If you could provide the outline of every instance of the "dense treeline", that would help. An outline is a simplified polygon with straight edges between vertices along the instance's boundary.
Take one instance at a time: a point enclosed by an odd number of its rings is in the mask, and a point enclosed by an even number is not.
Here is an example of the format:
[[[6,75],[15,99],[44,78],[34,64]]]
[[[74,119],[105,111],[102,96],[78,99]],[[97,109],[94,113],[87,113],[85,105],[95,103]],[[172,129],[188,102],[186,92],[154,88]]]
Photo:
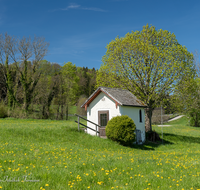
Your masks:
[[[96,72],[95,68],[91,69],[83,67],[77,67],[70,62],[66,63],[63,67],[56,63],[51,63],[45,60],[41,60],[39,64],[38,72],[40,73],[37,83],[34,88],[29,86],[30,91],[27,100],[25,100],[26,96],[23,90],[23,86],[22,81],[20,78],[20,71],[24,69],[19,67],[19,72],[15,67],[14,63],[8,64],[7,69],[5,64],[1,64],[0,77],[1,81],[0,86],[0,101],[9,107],[10,116],[19,117],[26,117],[32,113],[32,117],[41,118],[68,119],[69,110],[70,106],[77,104],[81,101],[81,103],[95,90],[96,80]],[[27,67],[27,77],[31,78],[33,64],[30,62],[28,62]],[[79,113],[85,114],[81,109]],[[28,85],[32,85],[30,81]]]
[[[32,113],[32,117],[39,118],[68,119],[69,107],[77,103],[80,96],[87,97],[94,91],[96,80],[96,69],[92,69],[77,67],[70,62],[66,63],[62,67],[58,64],[49,62],[43,59],[46,54],[48,47],[48,43],[43,38],[35,37],[33,39],[24,37],[20,39],[7,34],[3,35],[0,35],[0,98],[1,104],[5,104],[4,108],[8,106],[8,115],[15,117],[26,117]]]
[[[28,117],[46,119],[68,119],[69,112],[71,105],[77,105],[79,114],[84,115],[86,114],[85,110],[79,108],[84,102],[94,91],[96,87],[100,86],[124,88],[129,90],[148,105],[147,114],[149,121],[149,126],[151,129],[151,119],[153,109],[162,105],[165,109],[165,113],[170,113],[181,112],[190,116],[190,125],[200,127],[200,69],[199,56],[198,52],[191,54],[186,48],[181,46],[177,41],[174,34],[160,30],[155,33],[155,27],[149,27],[148,25],[143,28],[142,35],[137,38],[129,39],[130,36],[138,36],[138,32],[126,35],[126,37],[121,39],[117,38],[107,46],[107,53],[102,59],[104,63],[98,72],[94,69],[89,69],[86,67],[77,67],[69,61],[62,66],[56,63],[51,63],[43,59],[48,51],[48,44],[44,39],[39,37],[29,38],[24,37],[20,39],[7,34],[3,35],[0,34],[0,117],[4,117],[8,116],[24,118]],[[160,35],[170,39],[171,43],[166,40],[164,45]],[[131,47],[128,42],[134,39],[135,46]],[[156,43],[151,40],[155,34]],[[138,39],[142,45],[137,46]],[[148,38],[143,38],[146,34]],[[157,51],[159,49],[164,52]],[[178,52],[175,52],[173,48]]]

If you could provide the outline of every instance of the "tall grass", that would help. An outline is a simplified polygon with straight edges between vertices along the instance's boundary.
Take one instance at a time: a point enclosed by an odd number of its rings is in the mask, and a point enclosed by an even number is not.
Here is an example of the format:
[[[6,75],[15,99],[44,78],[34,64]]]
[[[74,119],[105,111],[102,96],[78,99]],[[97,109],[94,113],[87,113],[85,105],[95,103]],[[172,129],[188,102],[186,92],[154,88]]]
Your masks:
[[[121,146],[107,139],[103,139],[77,131],[77,125],[72,121],[36,120],[26,119],[28,120],[12,119],[0,119],[0,189],[56,189],[60,190],[69,189],[138,189],[136,190],[145,189],[200,189],[200,182],[199,178],[200,170],[200,140],[199,142],[200,129],[187,126],[187,118],[182,118],[178,123],[174,122],[172,127],[166,127],[163,129],[164,133],[164,145],[160,144],[147,144],[140,146],[129,147]],[[161,127],[154,126],[155,130],[161,133]]]

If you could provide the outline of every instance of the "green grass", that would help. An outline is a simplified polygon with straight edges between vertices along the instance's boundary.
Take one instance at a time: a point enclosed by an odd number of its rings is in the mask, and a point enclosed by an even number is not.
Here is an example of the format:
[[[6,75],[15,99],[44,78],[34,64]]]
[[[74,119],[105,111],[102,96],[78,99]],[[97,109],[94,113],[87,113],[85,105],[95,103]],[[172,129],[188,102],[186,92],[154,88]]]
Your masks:
[[[69,111],[70,114],[74,114],[77,113],[77,106],[70,106]]]
[[[186,189],[200,189],[200,142],[199,138],[200,134],[200,129],[188,126],[188,122],[186,116],[178,121],[170,122],[171,127],[163,127],[164,144],[158,143],[147,144],[140,146],[127,147],[121,146],[107,139],[91,136],[82,132],[77,132],[77,124],[71,120],[67,121],[7,119],[0,119],[0,188],[8,190],[19,189],[56,189],[60,190],[71,189],[128,189],[132,190],[149,189]],[[156,131],[161,134],[161,127],[153,126]]]

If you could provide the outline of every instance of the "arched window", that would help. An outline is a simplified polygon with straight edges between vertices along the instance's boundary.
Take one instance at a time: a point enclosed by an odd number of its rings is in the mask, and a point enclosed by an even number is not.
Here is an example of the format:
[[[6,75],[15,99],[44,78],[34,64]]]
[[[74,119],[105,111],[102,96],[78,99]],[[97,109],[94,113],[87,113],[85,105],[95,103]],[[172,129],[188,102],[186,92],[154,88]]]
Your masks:
[[[140,108],[139,113],[139,121],[142,122],[142,112]]]

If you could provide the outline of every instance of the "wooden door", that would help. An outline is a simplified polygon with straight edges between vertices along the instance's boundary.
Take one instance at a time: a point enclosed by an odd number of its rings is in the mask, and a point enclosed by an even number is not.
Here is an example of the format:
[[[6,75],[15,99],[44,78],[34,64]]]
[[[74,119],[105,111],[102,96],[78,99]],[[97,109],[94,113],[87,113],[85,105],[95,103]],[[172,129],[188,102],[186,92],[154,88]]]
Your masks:
[[[109,111],[98,111],[98,124],[102,127],[99,127],[99,131],[100,137],[106,136],[105,129],[106,126],[109,119]]]

